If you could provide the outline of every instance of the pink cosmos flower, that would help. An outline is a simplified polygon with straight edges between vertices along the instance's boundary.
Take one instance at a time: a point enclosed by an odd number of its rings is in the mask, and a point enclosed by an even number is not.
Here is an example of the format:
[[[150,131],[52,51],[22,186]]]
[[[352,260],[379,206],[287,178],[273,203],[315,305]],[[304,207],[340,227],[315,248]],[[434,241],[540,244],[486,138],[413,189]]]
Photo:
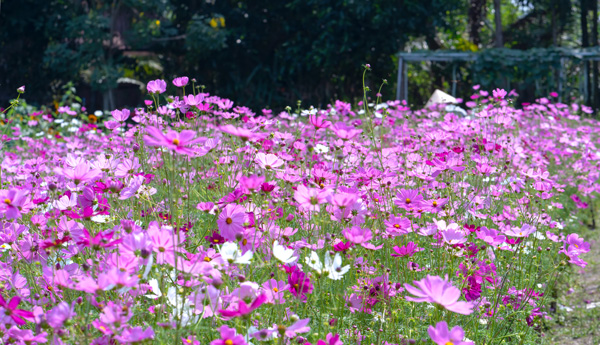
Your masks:
[[[282,281],[278,281],[275,279],[270,279],[261,285],[262,290],[267,297],[266,303],[277,304],[281,304],[285,303],[284,292],[288,290],[290,286],[286,282]]]
[[[124,109],[120,110],[113,110],[111,113],[111,114],[115,119],[116,120],[120,122],[124,122],[128,119],[130,115],[130,111],[127,109]]]
[[[46,319],[48,323],[51,327],[55,329],[63,327],[64,322],[76,316],[76,314],[73,307],[66,302],[62,301],[55,307],[48,311],[46,315]]]
[[[246,194],[250,194],[253,192],[260,190],[262,186],[265,181],[265,177],[263,176],[252,175],[250,176],[244,176],[240,177],[240,183]]]
[[[468,315],[472,313],[473,303],[458,301],[461,295],[461,291],[450,283],[447,276],[443,279],[440,277],[427,275],[427,277],[419,281],[414,281],[415,287],[408,284],[403,284],[408,292],[416,297],[407,296],[405,300],[417,302],[426,302],[433,303],[441,307],[450,311],[465,315]]]
[[[411,241],[412,242],[408,242],[405,246],[400,247],[396,246],[392,249],[397,253],[395,254],[391,254],[392,257],[411,257],[417,252],[423,249],[418,247],[418,245]]]
[[[348,126],[345,122],[339,122],[334,125],[329,127],[338,137],[344,140],[349,140],[357,136],[358,134],[362,133],[362,129],[358,129],[353,127]]]
[[[435,328],[433,326],[429,326],[428,332],[432,341],[439,345],[475,345],[471,342],[464,342],[464,330],[460,326],[456,326],[449,330],[446,322],[442,321],[437,324]]]
[[[459,228],[456,223],[453,223],[445,229],[441,231],[442,236],[445,243],[452,245],[464,243],[467,241],[467,236],[463,230]],[[451,226],[455,224],[457,226]]]
[[[142,327],[134,327],[132,328],[128,328],[123,331],[118,335],[114,338],[121,343],[126,344],[136,344],[144,342],[144,341],[154,339],[154,330],[150,327],[144,330]]]
[[[243,128],[239,128],[232,125],[226,125],[218,128],[221,131],[228,134],[238,137],[244,141],[263,138],[268,135],[264,133],[257,133]]]
[[[189,78],[185,76],[181,77],[178,77],[176,78],[172,81],[174,86],[178,87],[182,87],[187,85],[189,80]]]
[[[56,168],[57,172],[61,174],[67,178],[73,180],[74,184],[78,185],[83,182],[91,181],[101,175],[101,171],[97,169],[91,169],[91,166],[87,162],[83,161],[76,165],[74,169],[68,168],[60,169]]]
[[[13,338],[25,344],[36,344],[47,343],[48,341],[47,337],[48,333],[44,331],[39,333],[35,336],[32,330],[28,329],[21,330],[15,326],[12,326],[7,333],[10,338]]]
[[[266,154],[262,152],[259,152],[256,156],[256,157],[254,161],[263,169],[269,170],[278,168],[284,164],[283,160],[280,159],[280,158],[273,154]]]
[[[247,345],[244,340],[244,337],[241,335],[237,335],[236,330],[227,326],[228,325],[222,325],[219,329],[220,334],[221,338],[212,341],[209,345]]]
[[[328,128],[331,124],[331,122],[325,120],[325,116],[321,115],[310,115],[309,118],[310,123],[316,128],[314,129]]]
[[[221,309],[217,311],[225,317],[231,318],[236,317],[244,317],[248,315],[263,304],[264,304],[267,299],[266,294],[262,294],[256,298],[249,307],[242,299],[238,303],[238,310],[226,310]]]
[[[373,238],[372,230],[368,229],[364,229],[357,226],[352,226],[354,227],[348,228],[343,230],[342,233],[344,237],[353,243],[358,244],[362,244],[367,242]]]
[[[20,218],[22,210],[25,214],[27,212],[22,208],[28,201],[29,190],[23,189],[20,190],[16,189],[9,190],[0,190],[0,214],[4,214],[7,219],[11,219]]]
[[[570,234],[566,237],[565,241],[565,245],[569,245],[569,247],[573,247],[572,248],[571,252],[579,251],[581,254],[586,253],[590,251],[590,244],[589,242],[585,242],[584,239],[577,234],[573,233],[575,234]]]
[[[493,229],[489,229],[486,227],[481,227],[476,233],[478,238],[482,240],[488,244],[494,247],[495,247],[500,244],[504,243],[505,239],[506,241],[506,236],[500,234],[497,230]]]
[[[418,189],[411,190],[401,189],[397,194],[395,200],[394,198],[394,203],[399,207],[407,210],[418,207],[423,199],[423,196],[420,195]]]
[[[150,81],[147,85],[147,89],[148,93],[164,93],[166,90],[167,85],[165,81],[164,80],[157,79],[157,80]]]
[[[227,204],[219,215],[217,222],[220,231],[222,236],[226,239],[230,241],[236,241],[236,237],[242,234],[244,229],[243,225],[246,221],[247,217],[246,215],[245,208],[242,206],[234,204]]]
[[[434,199],[421,201],[420,206],[424,209],[422,210],[427,211],[433,213],[438,213],[441,211],[448,201],[448,199],[446,198],[437,198],[439,199]]]
[[[160,130],[158,128],[150,126],[146,128],[147,133],[144,137],[144,142],[150,146],[162,146],[181,154],[189,155],[194,153],[193,149],[189,148],[189,146],[197,143],[203,142],[207,139],[202,137],[195,138],[197,132],[190,130],[184,130],[180,132],[169,130],[166,135]]]
[[[513,228],[507,227],[508,228],[504,232],[506,235],[514,237],[526,237],[538,230],[536,228],[528,224],[523,224],[521,228],[517,227],[511,227]]]
[[[391,236],[398,236],[408,234],[411,230],[411,223],[409,219],[401,216],[402,215],[394,216],[393,215],[387,220],[383,222],[386,227],[386,232]]]
[[[294,199],[299,203],[299,207],[304,210],[318,212],[321,210],[319,205],[326,202],[330,192],[314,188],[308,188],[303,185],[299,185],[297,189],[294,194]]]
[[[310,317],[305,319],[301,319],[297,321],[292,325],[288,327],[274,325],[273,329],[276,329],[286,337],[291,338],[296,337],[298,333],[305,333],[310,331],[310,327],[307,326],[310,321]]]

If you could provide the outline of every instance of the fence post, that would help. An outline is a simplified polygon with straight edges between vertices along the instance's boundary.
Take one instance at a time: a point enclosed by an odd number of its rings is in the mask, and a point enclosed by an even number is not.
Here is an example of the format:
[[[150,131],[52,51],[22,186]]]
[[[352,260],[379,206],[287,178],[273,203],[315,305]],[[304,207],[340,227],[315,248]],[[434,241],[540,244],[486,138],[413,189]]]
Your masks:
[[[400,55],[399,57],[398,62],[398,66],[397,85],[396,96],[396,100],[402,100],[401,97],[401,88],[403,84],[403,70],[404,66],[403,59]]]
[[[457,83],[456,76],[456,69],[457,67],[455,63],[453,63],[452,70],[452,96],[455,97],[456,97],[456,87]]]

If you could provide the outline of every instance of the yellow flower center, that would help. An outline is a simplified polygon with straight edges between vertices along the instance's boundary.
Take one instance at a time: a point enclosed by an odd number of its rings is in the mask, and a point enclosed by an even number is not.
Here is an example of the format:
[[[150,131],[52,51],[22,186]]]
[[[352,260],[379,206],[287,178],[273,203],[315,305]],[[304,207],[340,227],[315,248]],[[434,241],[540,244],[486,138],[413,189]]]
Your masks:
[[[433,201],[433,206],[436,207],[437,207],[438,204],[437,201]]]
[[[225,341],[225,345],[233,345],[233,341],[229,339]]]
[[[449,341],[444,344],[446,345],[454,345],[454,343],[450,341]]]
[[[204,260],[206,262],[210,262],[212,259],[208,257],[204,257],[203,261]]]
[[[172,144],[177,145],[181,144],[179,143],[181,142],[177,139],[173,139],[172,142]]]
[[[11,204],[11,200],[9,198],[5,198],[4,201],[4,203],[10,205]]]
[[[412,203],[411,202],[411,199],[410,198],[406,198],[405,202],[408,204]]]
[[[230,223],[231,225],[233,221],[232,218],[227,218],[226,220],[226,224],[230,225]]]
[[[273,291],[277,293],[279,291],[277,287],[276,287],[272,289],[274,290]]]
[[[242,243],[245,247],[247,245],[248,241],[248,240],[244,238],[242,241]]]
[[[400,225],[399,224],[395,224],[394,227],[398,229],[400,228]]]

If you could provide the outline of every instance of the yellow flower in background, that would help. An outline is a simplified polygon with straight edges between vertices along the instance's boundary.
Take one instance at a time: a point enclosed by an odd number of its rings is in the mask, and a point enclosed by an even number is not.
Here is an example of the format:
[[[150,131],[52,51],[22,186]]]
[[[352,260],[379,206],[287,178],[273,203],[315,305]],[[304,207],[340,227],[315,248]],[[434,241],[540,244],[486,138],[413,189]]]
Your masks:
[[[156,20],[155,23],[157,26],[160,26],[160,20]]]
[[[224,17],[218,17],[216,18],[211,18],[211,21],[210,19],[209,24],[212,28],[225,27],[225,21]]]

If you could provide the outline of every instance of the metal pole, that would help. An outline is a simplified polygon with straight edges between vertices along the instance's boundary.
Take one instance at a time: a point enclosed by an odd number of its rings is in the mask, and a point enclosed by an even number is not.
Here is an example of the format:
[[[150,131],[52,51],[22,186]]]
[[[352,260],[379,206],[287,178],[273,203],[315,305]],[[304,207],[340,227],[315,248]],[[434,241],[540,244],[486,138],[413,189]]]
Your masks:
[[[456,64],[453,64],[452,69],[452,96],[455,97],[456,97],[456,87],[457,83],[456,76]]]
[[[564,58],[561,58],[560,61],[559,69],[558,86],[558,91],[559,97],[558,101],[562,103],[563,88],[564,68]]]
[[[405,62],[403,65],[403,100],[406,100],[408,103],[408,82],[407,69],[407,65]]]
[[[396,96],[396,100],[401,100],[401,87],[403,80],[403,58],[401,57],[399,57],[398,62],[398,66],[397,85]]]
[[[588,86],[589,82],[589,62],[586,60],[584,60],[584,102],[587,106],[589,103],[589,90]]]

